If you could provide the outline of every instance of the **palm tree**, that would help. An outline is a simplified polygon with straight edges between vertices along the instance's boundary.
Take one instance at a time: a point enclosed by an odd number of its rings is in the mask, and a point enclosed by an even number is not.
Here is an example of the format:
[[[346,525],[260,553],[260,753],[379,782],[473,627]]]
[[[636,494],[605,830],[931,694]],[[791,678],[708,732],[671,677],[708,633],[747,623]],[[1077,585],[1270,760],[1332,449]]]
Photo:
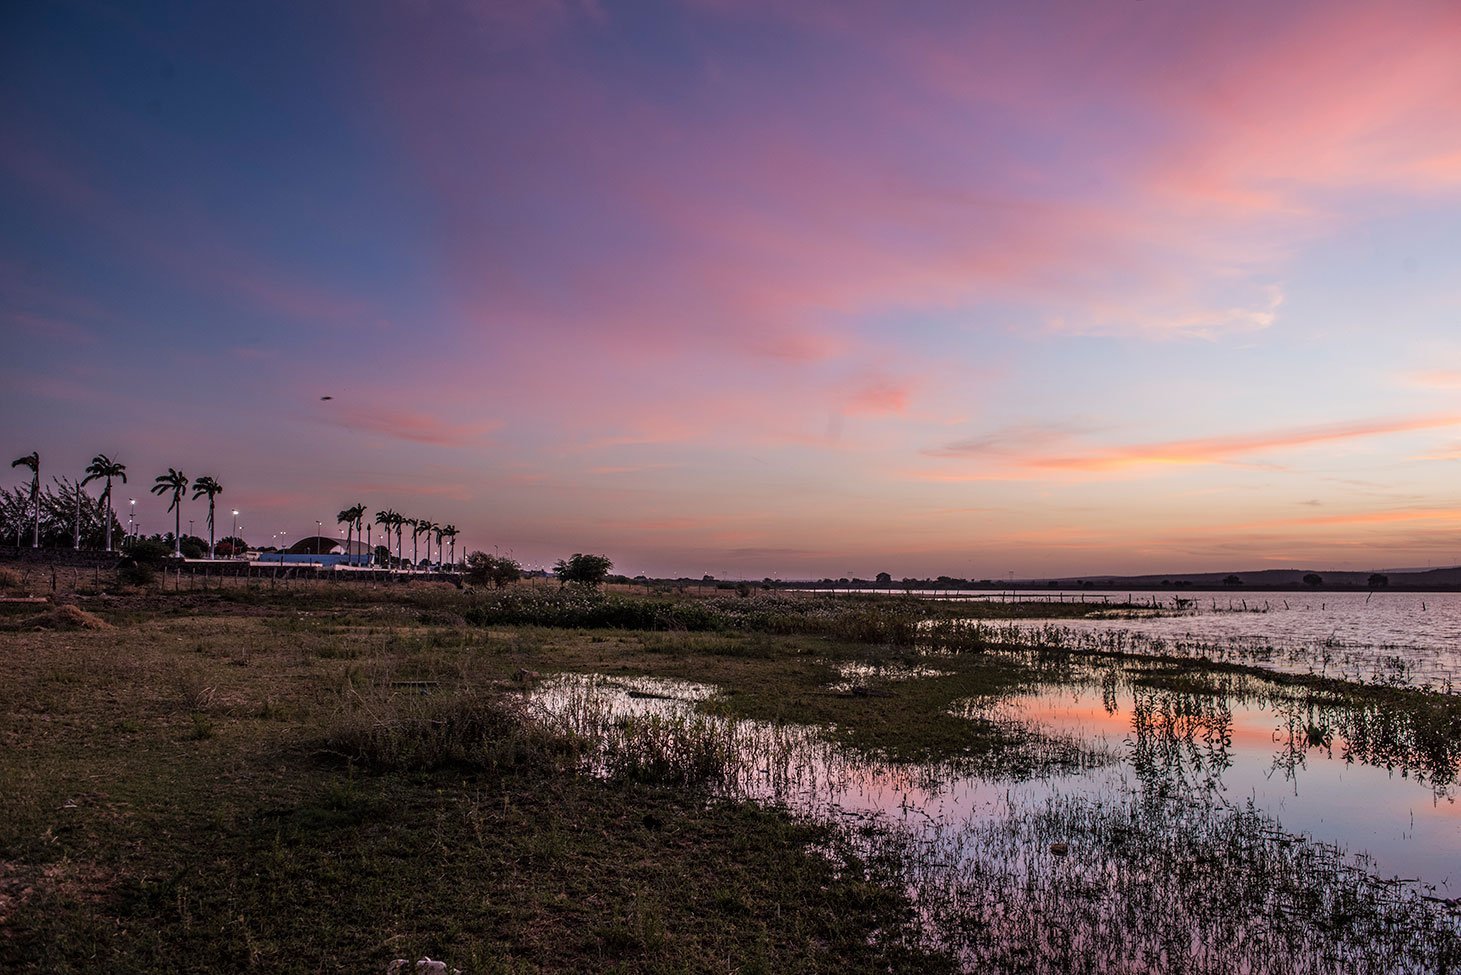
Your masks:
[[[459,534],[459,530],[453,524],[447,524],[440,529],[440,535],[444,536],[450,539],[451,558],[451,564],[455,569],[455,537]]]
[[[399,567],[402,563],[403,530],[407,520],[403,515],[396,513],[393,520],[397,543],[397,564]]]
[[[181,558],[181,536],[180,531],[181,501],[189,486],[189,479],[184,473],[169,467],[167,474],[158,475],[150,492],[161,496],[171,493],[172,499],[167,511],[175,511],[175,555]]]
[[[391,530],[396,525],[396,520],[400,518],[399,514],[392,509],[385,509],[377,512],[374,521],[383,527],[383,533],[385,538],[387,551],[389,551],[389,541]]]
[[[30,491],[31,505],[34,513],[33,534],[33,548],[39,548],[39,516],[40,512],[39,497],[39,457],[38,452],[34,451],[30,454],[16,459],[11,464],[12,468],[23,466],[31,470],[33,475]]]
[[[106,551],[112,551],[112,479],[118,476],[124,484],[127,480],[125,464],[112,461],[106,454],[97,454],[86,470],[87,477],[81,482],[83,485],[93,480],[104,478],[106,482],[102,497],[106,509],[105,536]]]
[[[433,523],[432,530],[436,538],[437,548],[437,564],[442,563],[442,547],[445,525],[441,523]]]
[[[348,510],[353,514],[354,518],[355,539],[357,544],[360,542],[364,535],[364,522],[366,511],[366,506],[362,504],[358,504]],[[349,552],[350,559],[349,564],[354,564],[354,552]]]
[[[347,508],[340,511],[337,515],[337,522],[347,525],[347,538],[346,551],[349,552],[351,535],[354,525],[354,508]]]
[[[214,519],[215,497],[223,491],[220,483],[212,476],[205,475],[197,479],[193,484],[193,501],[205,495],[208,497],[209,507],[207,522],[210,534],[209,557],[211,561],[215,556]]]
[[[404,522],[411,527],[413,536],[413,560],[412,565],[413,569],[419,565],[419,555],[418,540],[419,536],[423,530],[423,526],[430,523],[423,519],[407,518]]]
[[[426,560],[429,567],[432,563],[431,550],[431,540],[432,534],[437,526],[430,520],[422,519],[419,524],[420,531],[425,535],[427,543]]]

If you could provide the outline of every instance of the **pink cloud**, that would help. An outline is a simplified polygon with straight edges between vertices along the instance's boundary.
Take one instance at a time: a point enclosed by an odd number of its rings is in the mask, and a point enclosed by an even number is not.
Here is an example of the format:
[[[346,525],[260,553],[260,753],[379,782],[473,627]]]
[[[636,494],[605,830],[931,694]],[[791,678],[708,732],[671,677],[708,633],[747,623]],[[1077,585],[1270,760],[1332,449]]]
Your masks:
[[[1403,377],[1403,381],[1408,385],[1421,388],[1440,389],[1461,389],[1461,371],[1455,370],[1424,370],[1411,373]]]
[[[1008,466],[1009,471],[1030,473],[1043,472],[1110,473],[1142,468],[1235,463],[1254,454],[1306,448],[1317,445],[1420,431],[1461,426],[1461,415],[1437,415],[1343,423],[1262,433],[1221,436],[1105,448],[1076,453],[1043,453],[1023,447],[1013,438],[1001,436],[960,441],[926,452],[933,457],[993,457]],[[923,479],[944,479],[933,473]]]
[[[39,140],[33,125],[28,136],[13,135],[0,144],[0,168],[60,206],[72,218],[105,235],[125,258],[173,274],[175,280],[220,291],[249,304],[304,323],[338,325],[370,320],[370,306],[360,297],[329,288],[307,274],[286,271],[268,259],[232,241],[208,209],[175,195],[160,206],[140,207],[106,190],[99,179],[67,161],[59,150]]]
[[[376,407],[355,407],[341,405],[326,422],[351,430],[384,436],[389,438],[446,447],[463,447],[478,443],[489,433],[501,427],[501,422],[493,420],[464,423],[452,423],[426,412]]]

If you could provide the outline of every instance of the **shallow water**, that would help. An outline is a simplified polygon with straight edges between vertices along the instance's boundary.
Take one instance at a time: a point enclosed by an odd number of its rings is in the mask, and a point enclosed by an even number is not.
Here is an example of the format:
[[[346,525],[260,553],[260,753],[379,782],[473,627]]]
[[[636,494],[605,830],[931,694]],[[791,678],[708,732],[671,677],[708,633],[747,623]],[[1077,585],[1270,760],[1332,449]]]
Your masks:
[[[1457,779],[1461,774],[1461,742],[1440,753],[1405,741],[1404,728],[1375,728],[1376,715],[1344,705],[1307,706],[1265,682],[1239,677],[1224,681],[1229,692],[1218,697],[1142,686],[1111,671],[1104,682],[1050,685],[1000,701],[993,712],[1022,720],[1046,732],[1073,737],[1120,754],[1130,775],[1148,789],[1177,788],[1221,805],[1254,807],[1288,833],[1301,833],[1365,856],[1376,875],[1417,880],[1451,898],[1461,893],[1461,806],[1457,802]],[[1102,788],[1098,782],[1083,786],[1070,782],[1071,788]]]
[[[1452,898],[1461,888],[1461,823],[1454,797],[1461,766],[1453,748],[1438,752],[1379,717],[1335,704],[1303,708],[1265,682],[1234,676],[1218,695],[1154,689],[1125,667],[1075,672],[1002,702],[970,701],[963,713],[972,718],[1034,725],[1054,740],[1049,753],[1063,759],[1048,776],[1018,781],[976,773],[969,764],[895,765],[826,742],[814,728],[729,719],[714,714],[714,688],[680,682],[562,675],[533,692],[531,700],[546,720],[598,744],[602,771],[610,771],[631,738],[656,738],[668,754],[695,755],[697,739],[726,745],[721,793],[777,805],[803,816],[838,824],[871,857],[892,852],[933,944],[953,950],[972,972],[992,963],[1040,972],[1157,970],[1166,967],[1177,942],[1193,971],[1433,971],[1437,944],[1452,945],[1461,931],[1461,911],[1421,897]]]
[[[1134,650],[1220,657],[1230,654],[1281,670],[1436,687],[1445,690],[1461,687],[1461,593],[1372,592],[1368,593],[1296,592],[1258,593],[1200,591],[1177,594],[1108,592],[1048,593],[1035,590],[1014,594],[1024,600],[1059,598],[1117,602],[1153,603],[1164,612],[1109,616],[1104,618],[1017,623],[1024,630],[1053,626],[1093,645],[1122,631]]]

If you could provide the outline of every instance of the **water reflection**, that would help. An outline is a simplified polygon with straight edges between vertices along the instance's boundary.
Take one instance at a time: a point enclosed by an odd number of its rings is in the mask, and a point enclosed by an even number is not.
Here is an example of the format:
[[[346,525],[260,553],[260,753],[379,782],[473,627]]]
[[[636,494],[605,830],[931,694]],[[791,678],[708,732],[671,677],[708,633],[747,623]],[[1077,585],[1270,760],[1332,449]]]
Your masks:
[[[1280,686],[1244,675],[1214,675],[1196,687],[1186,676],[1155,668],[1112,667],[1083,673],[1068,669],[1061,681],[968,712],[1023,716],[1041,729],[1119,748],[1140,788],[1158,795],[1196,795],[1227,805],[1250,804],[1287,830],[1305,833],[1365,854],[1380,872],[1461,888],[1461,817],[1456,804],[1457,777],[1461,772],[1461,738],[1441,716]]]
[[[1315,673],[1355,680],[1432,687],[1449,691],[1461,684],[1461,593],[1271,593],[1242,596],[1228,593],[1190,593],[1180,608],[1164,598],[1161,612],[1116,614],[1051,623],[1029,621],[1003,625],[1006,630],[1040,634],[1049,646],[1216,659],[1255,664],[1290,672]]]
[[[1066,662],[1056,680],[1004,702],[968,701],[962,712],[988,720],[1034,722],[1048,737],[1052,755],[1078,750],[1084,759],[1036,780],[1013,781],[963,762],[897,766],[826,742],[813,728],[730,719],[716,713],[712,689],[701,685],[574,676],[552,680],[531,695],[545,720],[594,744],[602,772],[646,735],[665,755],[697,756],[707,740],[724,744],[715,789],[842,825],[862,864],[880,864],[909,887],[926,940],[957,955],[967,971],[1089,972],[1186,971],[1267,973],[1436,972],[1461,964],[1461,908],[1446,880],[1459,882],[1457,818],[1425,818],[1424,811],[1450,809],[1456,752],[1427,753],[1434,740],[1417,722],[1333,701],[1302,700],[1242,677],[1210,689],[1183,685],[1160,673],[1112,668],[1082,673]],[[1415,860],[1417,884],[1380,882],[1408,858]]]

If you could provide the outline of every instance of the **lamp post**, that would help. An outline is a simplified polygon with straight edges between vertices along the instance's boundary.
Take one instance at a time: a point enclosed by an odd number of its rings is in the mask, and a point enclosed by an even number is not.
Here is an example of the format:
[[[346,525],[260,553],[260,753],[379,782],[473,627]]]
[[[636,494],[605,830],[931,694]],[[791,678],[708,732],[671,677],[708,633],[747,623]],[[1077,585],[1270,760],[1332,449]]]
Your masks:
[[[233,525],[232,533],[233,543],[232,547],[234,551],[232,553],[236,559],[238,554],[237,549],[240,548],[238,532],[238,521],[239,509],[232,509]]]
[[[322,520],[316,520],[317,527],[316,546],[316,555],[321,554],[322,534]]]
[[[132,497],[129,501],[130,506],[129,513],[129,530],[135,542],[136,537],[135,520],[135,511],[136,499]]]

